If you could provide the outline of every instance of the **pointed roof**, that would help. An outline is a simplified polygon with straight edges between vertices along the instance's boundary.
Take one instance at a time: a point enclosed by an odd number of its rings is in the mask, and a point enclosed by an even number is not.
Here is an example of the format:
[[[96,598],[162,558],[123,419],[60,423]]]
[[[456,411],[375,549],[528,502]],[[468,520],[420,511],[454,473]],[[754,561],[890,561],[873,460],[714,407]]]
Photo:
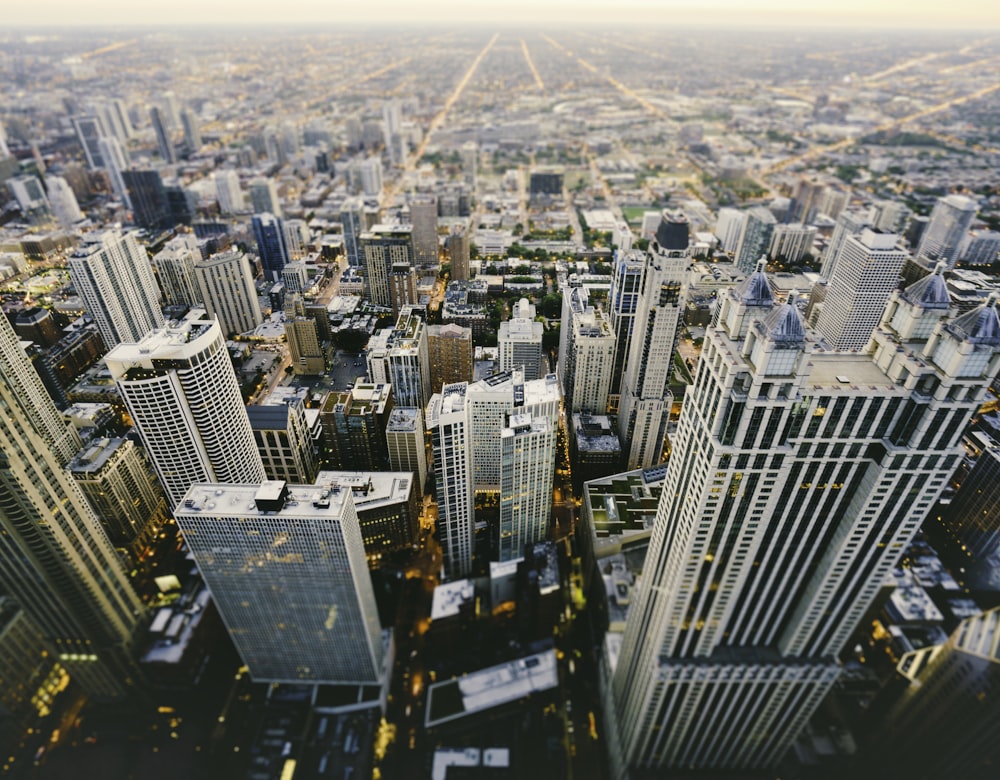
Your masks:
[[[1000,347],[1000,317],[997,312],[996,303],[1000,295],[994,290],[984,304],[971,311],[952,320],[945,327],[948,331],[961,340],[970,342],[974,344]]]
[[[909,286],[901,295],[907,302],[925,309],[946,310],[950,309],[950,297],[943,274],[946,267],[945,263],[939,262],[932,273]]]
[[[800,315],[796,306],[797,292],[793,289],[789,294],[786,303],[775,308],[763,321],[763,326],[768,338],[777,343],[791,345],[804,342],[805,336],[805,331]]]
[[[747,306],[762,307],[771,307],[774,303],[774,297],[770,282],[764,272],[767,258],[763,257],[757,263],[756,270],[734,288],[735,297]]]

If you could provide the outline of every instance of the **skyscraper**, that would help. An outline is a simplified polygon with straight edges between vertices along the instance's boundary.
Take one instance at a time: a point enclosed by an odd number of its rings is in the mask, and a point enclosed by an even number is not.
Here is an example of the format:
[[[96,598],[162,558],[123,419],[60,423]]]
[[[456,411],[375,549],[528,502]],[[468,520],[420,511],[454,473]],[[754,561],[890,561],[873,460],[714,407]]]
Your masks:
[[[124,697],[136,679],[131,639],[145,612],[104,529],[72,477],[62,468],[79,448],[80,440],[55,407],[6,318],[0,316],[0,402],[6,412],[0,416],[0,590],[15,599],[41,631],[57,655],[56,659],[89,696],[111,699]]]
[[[386,470],[389,460],[385,433],[388,420],[394,407],[393,387],[387,383],[366,383],[359,378],[352,389],[345,392],[331,392],[324,401],[319,416],[322,435],[322,459],[324,468],[347,470]]]
[[[188,490],[174,514],[235,646],[256,682],[308,683],[375,685],[382,681],[383,646],[376,603],[351,490],[319,485],[289,485],[281,480],[236,485],[199,483]]]
[[[586,288],[578,287],[564,293],[564,315],[562,320],[565,338],[560,346],[559,361],[566,401],[566,413],[583,412],[591,414],[605,414],[611,386],[616,338],[609,322],[602,311],[591,306]]]
[[[305,414],[302,397],[269,399],[264,404],[246,407],[255,439],[268,479],[285,481],[297,484],[310,484],[315,481],[318,470],[318,463],[313,440]]]
[[[994,777],[1000,757],[995,725],[1000,717],[1000,700],[994,693],[1000,681],[1000,607],[963,620],[944,644],[927,646],[904,655],[896,669],[909,683],[873,735],[870,749],[861,755],[866,777],[905,776],[916,778],[958,777],[982,780]]]
[[[129,167],[130,161],[127,153],[119,140],[113,137],[107,137],[98,139],[98,146],[114,193],[125,205],[129,209],[133,208],[128,187],[125,180],[124,173]]]
[[[437,537],[442,549],[442,563],[446,579],[450,580],[462,578],[471,572],[475,540],[474,494],[472,471],[472,455],[469,437],[470,422],[466,407],[467,383],[458,383],[445,386],[430,398],[426,411],[426,423],[431,435],[434,459],[435,495],[438,508],[438,530]]]
[[[261,177],[250,180],[249,189],[252,211],[257,214],[271,214],[278,218],[283,216],[280,201],[275,183],[272,179]]]
[[[360,197],[353,197],[345,200],[341,208],[340,217],[343,228],[345,255],[349,266],[356,268],[363,265],[364,259],[359,247],[359,238],[365,230],[364,215],[363,210],[365,205]]]
[[[836,258],[831,259],[835,271],[829,278],[824,302],[816,320],[816,328],[836,350],[858,350],[865,346],[873,330],[877,326],[890,294],[899,284],[900,272],[908,253],[897,245],[899,238],[896,234],[885,234],[865,227],[859,235],[850,236],[843,242]]]
[[[744,274],[750,274],[756,266],[757,260],[766,253],[770,244],[772,234],[777,221],[770,210],[762,206],[757,206],[746,212],[746,218],[743,224],[734,257],[734,262],[737,268]]]
[[[837,219],[830,240],[824,253],[821,271],[822,276],[829,280],[834,273],[841,248],[848,238],[859,234],[865,228],[870,226],[870,221],[868,213],[864,212],[845,210]]]
[[[280,281],[282,268],[291,260],[287,245],[284,223],[282,219],[270,213],[259,213],[252,216],[252,227],[265,278],[274,281]]]
[[[98,117],[93,115],[72,116],[70,120],[85,155],[88,167],[93,170],[105,167],[106,163],[99,147],[99,140],[107,135]]]
[[[413,258],[414,264],[419,267],[436,267],[439,262],[438,221],[438,210],[436,198],[431,196],[415,198],[409,205],[412,228]]]
[[[951,320],[939,283],[930,281],[893,293],[880,326],[863,354],[825,351],[807,338],[794,299],[778,305],[763,273],[757,271],[723,297],[714,327],[709,328],[694,383],[684,403],[637,598],[633,599],[617,659],[609,654],[621,760],[616,767],[661,772],[676,769],[713,771],[765,769],[778,762],[838,676],[837,657],[962,458],[960,436],[1000,365],[1000,324],[994,298],[980,308]]]
[[[194,309],[181,320],[170,322],[134,343],[122,343],[107,354],[105,361],[164,488],[171,506],[179,504],[188,488],[196,482],[259,483],[266,478],[219,322],[208,318],[203,310]]]
[[[522,298],[514,305],[511,318],[500,323],[498,335],[499,371],[521,370],[525,380],[534,380],[547,374],[547,362],[542,351],[543,323],[535,321],[535,307],[526,298]]]
[[[159,172],[154,170],[128,170],[120,172],[132,208],[135,224],[148,229],[166,228],[172,224],[172,214],[167,192]]]
[[[390,278],[394,265],[413,266],[413,251],[411,225],[377,225],[359,237],[359,248],[361,253],[362,267],[365,278],[367,296],[371,302],[381,306],[392,307],[393,303]]]
[[[960,251],[977,211],[977,202],[963,195],[952,194],[938,200],[932,211],[928,225],[922,236],[916,252],[917,256],[926,261],[945,261],[949,268],[953,268],[958,260]]]
[[[243,253],[234,249],[197,260],[193,266],[194,276],[199,298],[210,317],[216,317],[223,332],[227,337],[233,334],[241,334],[254,329],[263,322],[249,261]]]
[[[501,454],[500,467],[500,512],[497,551],[498,560],[502,562],[523,557],[525,544],[542,541],[547,538],[552,503],[554,466],[556,459],[556,426],[547,416],[521,412],[510,414],[505,426],[500,433]]]
[[[239,177],[235,170],[228,169],[215,172],[213,176],[220,212],[225,215],[231,215],[240,213],[246,210],[245,198],[240,187]]]
[[[176,152],[172,142],[170,130],[164,119],[160,109],[154,105],[149,108],[149,115],[155,134],[157,142],[159,154],[164,161],[169,164],[173,164],[177,162]]]
[[[419,314],[419,307],[404,308],[393,328],[380,330],[369,340],[367,355],[369,377],[375,382],[391,384],[396,403],[401,406],[424,407],[431,394],[427,325]]]
[[[183,129],[185,144],[188,155],[192,155],[200,149],[202,145],[202,141],[200,131],[194,114],[188,109],[184,109],[180,113],[181,124]]]
[[[160,287],[167,305],[182,305],[193,306],[201,302],[201,294],[196,283],[194,265],[202,259],[194,234],[179,234],[170,240],[152,259]]]
[[[392,410],[386,425],[386,439],[389,457],[390,470],[398,472],[410,472],[414,474],[418,494],[423,495],[428,471],[425,444],[425,429],[423,421],[423,410],[415,407],[397,407]]]
[[[445,325],[427,325],[428,354],[430,365],[430,387],[432,391],[438,390],[445,384],[472,381],[474,368],[472,338],[472,330],[452,323]]]
[[[619,250],[615,252],[608,302],[608,309],[611,327],[615,335],[615,353],[609,395],[609,408],[617,413],[619,406],[625,362],[630,352],[631,340],[633,336],[636,311],[640,300],[646,264],[644,253],[637,251],[623,251]]]
[[[463,228],[457,227],[452,229],[446,240],[446,247],[451,267],[451,279],[465,281],[469,279],[470,242],[467,230]]]
[[[88,235],[70,257],[68,263],[74,286],[97,325],[105,344],[109,348],[120,343],[138,341],[149,331],[162,325],[163,319],[159,304],[159,292],[147,253],[138,243],[133,233],[122,233],[116,229]]]
[[[61,226],[67,228],[84,219],[84,215],[80,209],[75,195],[69,185],[64,178],[57,176],[48,176],[46,182],[48,189],[48,194],[52,212]]]
[[[656,232],[645,255],[641,291],[636,307],[629,346],[630,351],[624,365],[619,412],[619,426],[627,469],[645,468],[659,462],[673,398],[668,386],[673,372],[676,340],[681,313],[685,304],[684,278],[690,259],[688,220],[681,214],[664,212]]]

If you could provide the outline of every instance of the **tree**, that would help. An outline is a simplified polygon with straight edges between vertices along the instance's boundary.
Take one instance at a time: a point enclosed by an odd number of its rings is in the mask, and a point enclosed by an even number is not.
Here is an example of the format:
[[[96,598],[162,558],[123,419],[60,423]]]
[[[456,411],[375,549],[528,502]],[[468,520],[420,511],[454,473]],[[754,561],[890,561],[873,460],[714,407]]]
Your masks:
[[[547,318],[551,319],[560,318],[562,311],[562,295],[557,293],[555,294],[547,294],[542,298],[540,306],[542,312]]]

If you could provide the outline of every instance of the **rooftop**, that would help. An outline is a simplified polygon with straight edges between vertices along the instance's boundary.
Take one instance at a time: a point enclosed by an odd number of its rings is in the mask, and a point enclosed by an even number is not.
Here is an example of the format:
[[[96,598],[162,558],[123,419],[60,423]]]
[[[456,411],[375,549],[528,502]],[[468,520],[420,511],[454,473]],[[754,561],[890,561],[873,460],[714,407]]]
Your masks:
[[[271,482],[266,482],[262,485],[207,483],[191,485],[175,513],[193,516],[203,512],[211,516],[224,516],[230,518],[261,518],[271,516],[299,518],[340,520],[345,510],[350,494],[347,490],[322,484],[310,485],[287,485],[279,480],[276,484],[287,487],[288,494],[283,506],[275,511],[264,511],[258,508],[258,499],[268,499],[261,491],[264,486],[271,487]]]
[[[468,674],[455,679],[432,684],[428,689],[425,725],[431,727],[515,701],[531,694],[556,688],[558,684],[558,678],[555,649],[546,651]]]
[[[437,586],[434,590],[430,617],[432,621],[439,620],[458,615],[463,604],[474,599],[474,583],[470,580],[464,579]]]

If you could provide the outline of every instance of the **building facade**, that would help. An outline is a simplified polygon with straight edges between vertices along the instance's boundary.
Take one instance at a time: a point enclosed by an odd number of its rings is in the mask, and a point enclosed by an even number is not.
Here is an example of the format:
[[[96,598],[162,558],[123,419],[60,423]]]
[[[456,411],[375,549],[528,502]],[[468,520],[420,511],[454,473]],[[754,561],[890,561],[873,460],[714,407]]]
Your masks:
[[[209,317],[216,317],[225,335],[241,334],[255,329],[263,321],[249,260],[240,250],[230,250],[196,261],[193,266],[194,276],[200,300]]]

